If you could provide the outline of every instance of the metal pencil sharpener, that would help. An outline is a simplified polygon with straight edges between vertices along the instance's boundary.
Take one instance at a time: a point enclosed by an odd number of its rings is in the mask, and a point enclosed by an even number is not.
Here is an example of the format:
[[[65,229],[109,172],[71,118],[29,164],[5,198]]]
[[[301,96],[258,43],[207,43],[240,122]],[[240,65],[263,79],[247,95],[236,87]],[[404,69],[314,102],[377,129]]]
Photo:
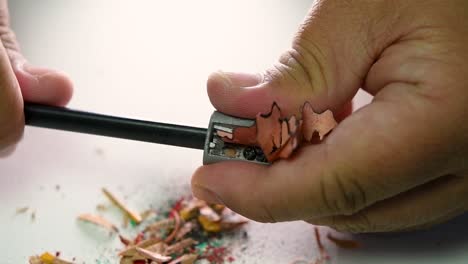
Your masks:
[[[231,143],[224,141],[221,135],[232,134],[235,128],[240,127],[251,127],[255,124],[255,120],[238,118],[226,115],[216,111],[211,116],[208,128],[207,135],[204,147],[203,164],[210,164],[223,161],[244,161],[267,165],[271,164],[267,160],[262,150],[257,146],[240,145],[240,144]]]

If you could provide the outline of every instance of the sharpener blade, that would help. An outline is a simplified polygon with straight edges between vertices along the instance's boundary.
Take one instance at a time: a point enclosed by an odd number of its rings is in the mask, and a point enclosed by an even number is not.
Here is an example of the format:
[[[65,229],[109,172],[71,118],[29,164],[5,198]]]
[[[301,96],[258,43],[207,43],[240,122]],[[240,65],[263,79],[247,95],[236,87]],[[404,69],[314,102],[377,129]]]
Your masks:
[[[226,115],[216,111],[211,116],[204,147],[203,164],[210,164],[225,161],[246,161],[265,165],[269,165],[262,150],[257,146],[250,146],[231,143],[223,141],[222,136],[223,135],[227,136],[232,135],[233,130],[237,127],[250,127],[255,125],[255,120],[238,118]]]

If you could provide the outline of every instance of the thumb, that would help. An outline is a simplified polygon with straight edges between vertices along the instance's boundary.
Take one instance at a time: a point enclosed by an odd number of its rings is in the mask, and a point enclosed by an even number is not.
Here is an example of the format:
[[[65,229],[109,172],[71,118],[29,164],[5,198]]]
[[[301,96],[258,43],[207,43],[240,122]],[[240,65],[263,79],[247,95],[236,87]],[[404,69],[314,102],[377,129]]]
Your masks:
[[[315,110],[320,112],[329,109],[336,114],[352,99],[362,84],[364,78],[373,61],[378,48],[367,42],[367,31],[363,30],[370,19],[368,15],[352,13],[348,4],[344,4],[340,1],[319,1],[311,10],[294,41],[290,50],[286,51],[272,67],[261,74],[254,74],[223,72],[216,72],[209,76],[207,86],[209,98],[214,107],[221,112],[239,117],[254,118],[258,112],[268,112],[273,102],[277,102],[283,113],[287,115],[296,113],[305,101],[309,101]],[[362,17],[356,18],[356,14]]]

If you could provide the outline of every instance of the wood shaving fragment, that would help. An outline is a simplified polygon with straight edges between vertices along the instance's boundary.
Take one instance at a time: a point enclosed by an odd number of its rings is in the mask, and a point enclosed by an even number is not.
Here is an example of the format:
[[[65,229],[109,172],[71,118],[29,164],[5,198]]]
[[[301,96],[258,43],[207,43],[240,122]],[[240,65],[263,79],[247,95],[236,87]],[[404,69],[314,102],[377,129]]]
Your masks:
[[[227,207],[224,205],[218,204],[215,204],[211,205],[211,207],[215,212],[219,214],[223,212],[223,210]]]
[[[179,230],[175,237],[176,240],[180,240],[181,239],[186,235],[191,232],[194,226],[195,225],[191,222],[186,222]]]
[[[102,188],[102,191],[105,195],[107,197],[118,207],[125,213],[129,216],[131,220],[138,224],[141,223],[142,219],[142,217],[136,212],[135,212],[127,207],[124,203],[113,194],[106,189],[107,188]]]
[[[130,219],[127,214],[124,214],[123,217],[122,226],[123,228],[127,228],[130,222]]]
[[[165,243],[163,242],[159,242],[155,244],[147,247],[145,247],[145,249],[152,252],[161,254],[166,255],[171,255],[165,253],[168,247],[169,246]]]
[[[303,107],[302,112],[302,118],[304,123],[303,126],[303,133],[304,137],[307,141],[311,141],[312,137],[315,132],[318,132],[321,141],[325,135],[329,133],[337,124],[333,116],[333,113],[329,110],[319,114],[314,111],[310,103],[306,102]]]
[[[337,124],[330,109],[321,113],[316,113],[308,101],[301,107],[302,120],[293,115],[288,118],[283,117],[279,106],[274,102],[269,113],[265,114],[260,113],[257,115],[255,125],[251,127],[242,127],[234,128],[233,133],[233,138],[222,137],[224,141],[246,145],[255,145],[260,147],[263,151],[265,156],[270,163],[280,158],[286,159],[294,152],[303,140],[310,142],[315,132],[319,133],[318,134],[321,141]]]
[[[209,206],[205,206],[199,209],[200,216],[201,215],[205,217],[210,221],[213,222],[217,222],[221,220],[221,218],[215,210],[214,210]]]
[[[47,252],[46,252],[39,256],[31,256],[29,259],[29,263],[32,264],[73,264],[72,262],[66,261],[55,256]]]
[[[154,261],[158,262],[158,263],[162,262],[166,262],[172,259],[170,256],[166,256],[153,252],[150,251],[139,247],[136,247],[136,251],[143,256]]]
[[[192,264],[197,260],[198,256],[197,254],[185,254],[174,260],[168,263],[169,264]]]
[[[16,213],[17,215],[26,213],[29,209],[29,207],[27,206],[23,207],[21,207],[16,209]]]
[[[156,215],[156,213],[153,209],[149,209],[147,210],[146,210],[140,214],[143,222],[145,220],[148,218],[153,215]]]
[[[175,253],[179,253],[185,249],[193,245],[198,244],[196,243],[198,242],[191,238],[187,238],[183,240],[170,246],[168,246],[165,252],[165,255],[171,255]]]
[[[355,249],[361,247],[361,245],[358,241],[347,239],[343,239],[335,237],[330,233],[327,234],[327,239],[328,239],[336,245],[341,248],[346,249]]]
[[[147,239],[142,241],[135,245],[131,245],[125,249],[118,253],[118,255],[123,256],[131,256],[137,253],[136,248],[136,247],[145,248],[149,247],[160,242],[162,240],[158,239],[150,238],[152,239]]]
[[[175,222],[174,227],[172,231],[166,238],[164,241],[167,243],[170,243],[175,237],[178,232],[180,227],[181,221],[180,217],[177,211],[176,210],[172,210],[170,214],[170,215],[174,217]]]
[[[210,221],[210,219],[205,216],[201,215],[199,215],[198,218],[198,220],[204,230],[208,232],[218,233],[218,232],[222,231],[220,222],[216,222]]]
[[[181,209],[179,213],[181,218],[185,221],[189,220],[197,216],[198,212],[198,209],[204,206],[206,206],[206,202],[198,199],[192,199],[185,207]]]
[[[105,205],[103,204],[99,204],[96,206],[96,210],[101,211],[107,211],[108,209],[109,208]]]
[[[132,244],[132,241],[126,238],[121,235],[119,235],[119,240],[126,246],[128,246]]]
[[[36,218],[36,211],[32,211],[31,214],[30,218],[31,216],[31,222],[34,222]]]
[[[88,214],[82,214],[78,216],[78,218],[79,220],[91,223],[102,227],[110,231],[118,233],[118,231],[117,227],[107,220],[102,217],[94,215]]]
[[[175,224],[175,219],[171,218],[167,218],[169,219],[164,219],[147,226],[143,231],[144,232],[157,232],[161,230],[166,229],[173,228]]]

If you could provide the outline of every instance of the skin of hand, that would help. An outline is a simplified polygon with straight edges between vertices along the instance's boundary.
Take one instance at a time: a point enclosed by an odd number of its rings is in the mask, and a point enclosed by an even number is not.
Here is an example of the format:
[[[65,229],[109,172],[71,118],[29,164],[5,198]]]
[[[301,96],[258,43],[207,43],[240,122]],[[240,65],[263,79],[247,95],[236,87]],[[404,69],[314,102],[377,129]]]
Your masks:
[[[22,137],[24,126],[23,101],[62,106],[66,104],[70,99],[72,95],[72,84],[69,78],[61,72],[45,68],[36,67],[29,64],[20,52],[19,47],[14,34],[10,27],[9,19],[8,4],[6,0],[0,0],[0,109],[0,156],[4,156],[10,153],[14,150],[15,143]]]
[[[268,112],[273,101],[278,102],[285,114],[297,114],[300,106],[308,100],[318,112],[330,109],[336,114],[341,113],[360,88],[375,96],[370,104],[347,116],[321,144],[302,146],[291,159],[276,162],[270,166],[239,162],[226,162],[200,167],[192,176],[192,191],[196,197],[215,203],[222,203],[244,216],[260,222],[303,220],[313,224],[330,226],[335,229],[354,233],[403,231],[426,228],[450,219],[466,211],[468,206],[468,2],[464,0],[413,0],[362,0],[358,1],[320,0],[315,2],[294,40],[291,48],[280,57],[279,62],[262,74],[253,74],[218,72],[211,75],[208,81],[208,94],[213,105],[223,113],[252,119],[259,112]]]

